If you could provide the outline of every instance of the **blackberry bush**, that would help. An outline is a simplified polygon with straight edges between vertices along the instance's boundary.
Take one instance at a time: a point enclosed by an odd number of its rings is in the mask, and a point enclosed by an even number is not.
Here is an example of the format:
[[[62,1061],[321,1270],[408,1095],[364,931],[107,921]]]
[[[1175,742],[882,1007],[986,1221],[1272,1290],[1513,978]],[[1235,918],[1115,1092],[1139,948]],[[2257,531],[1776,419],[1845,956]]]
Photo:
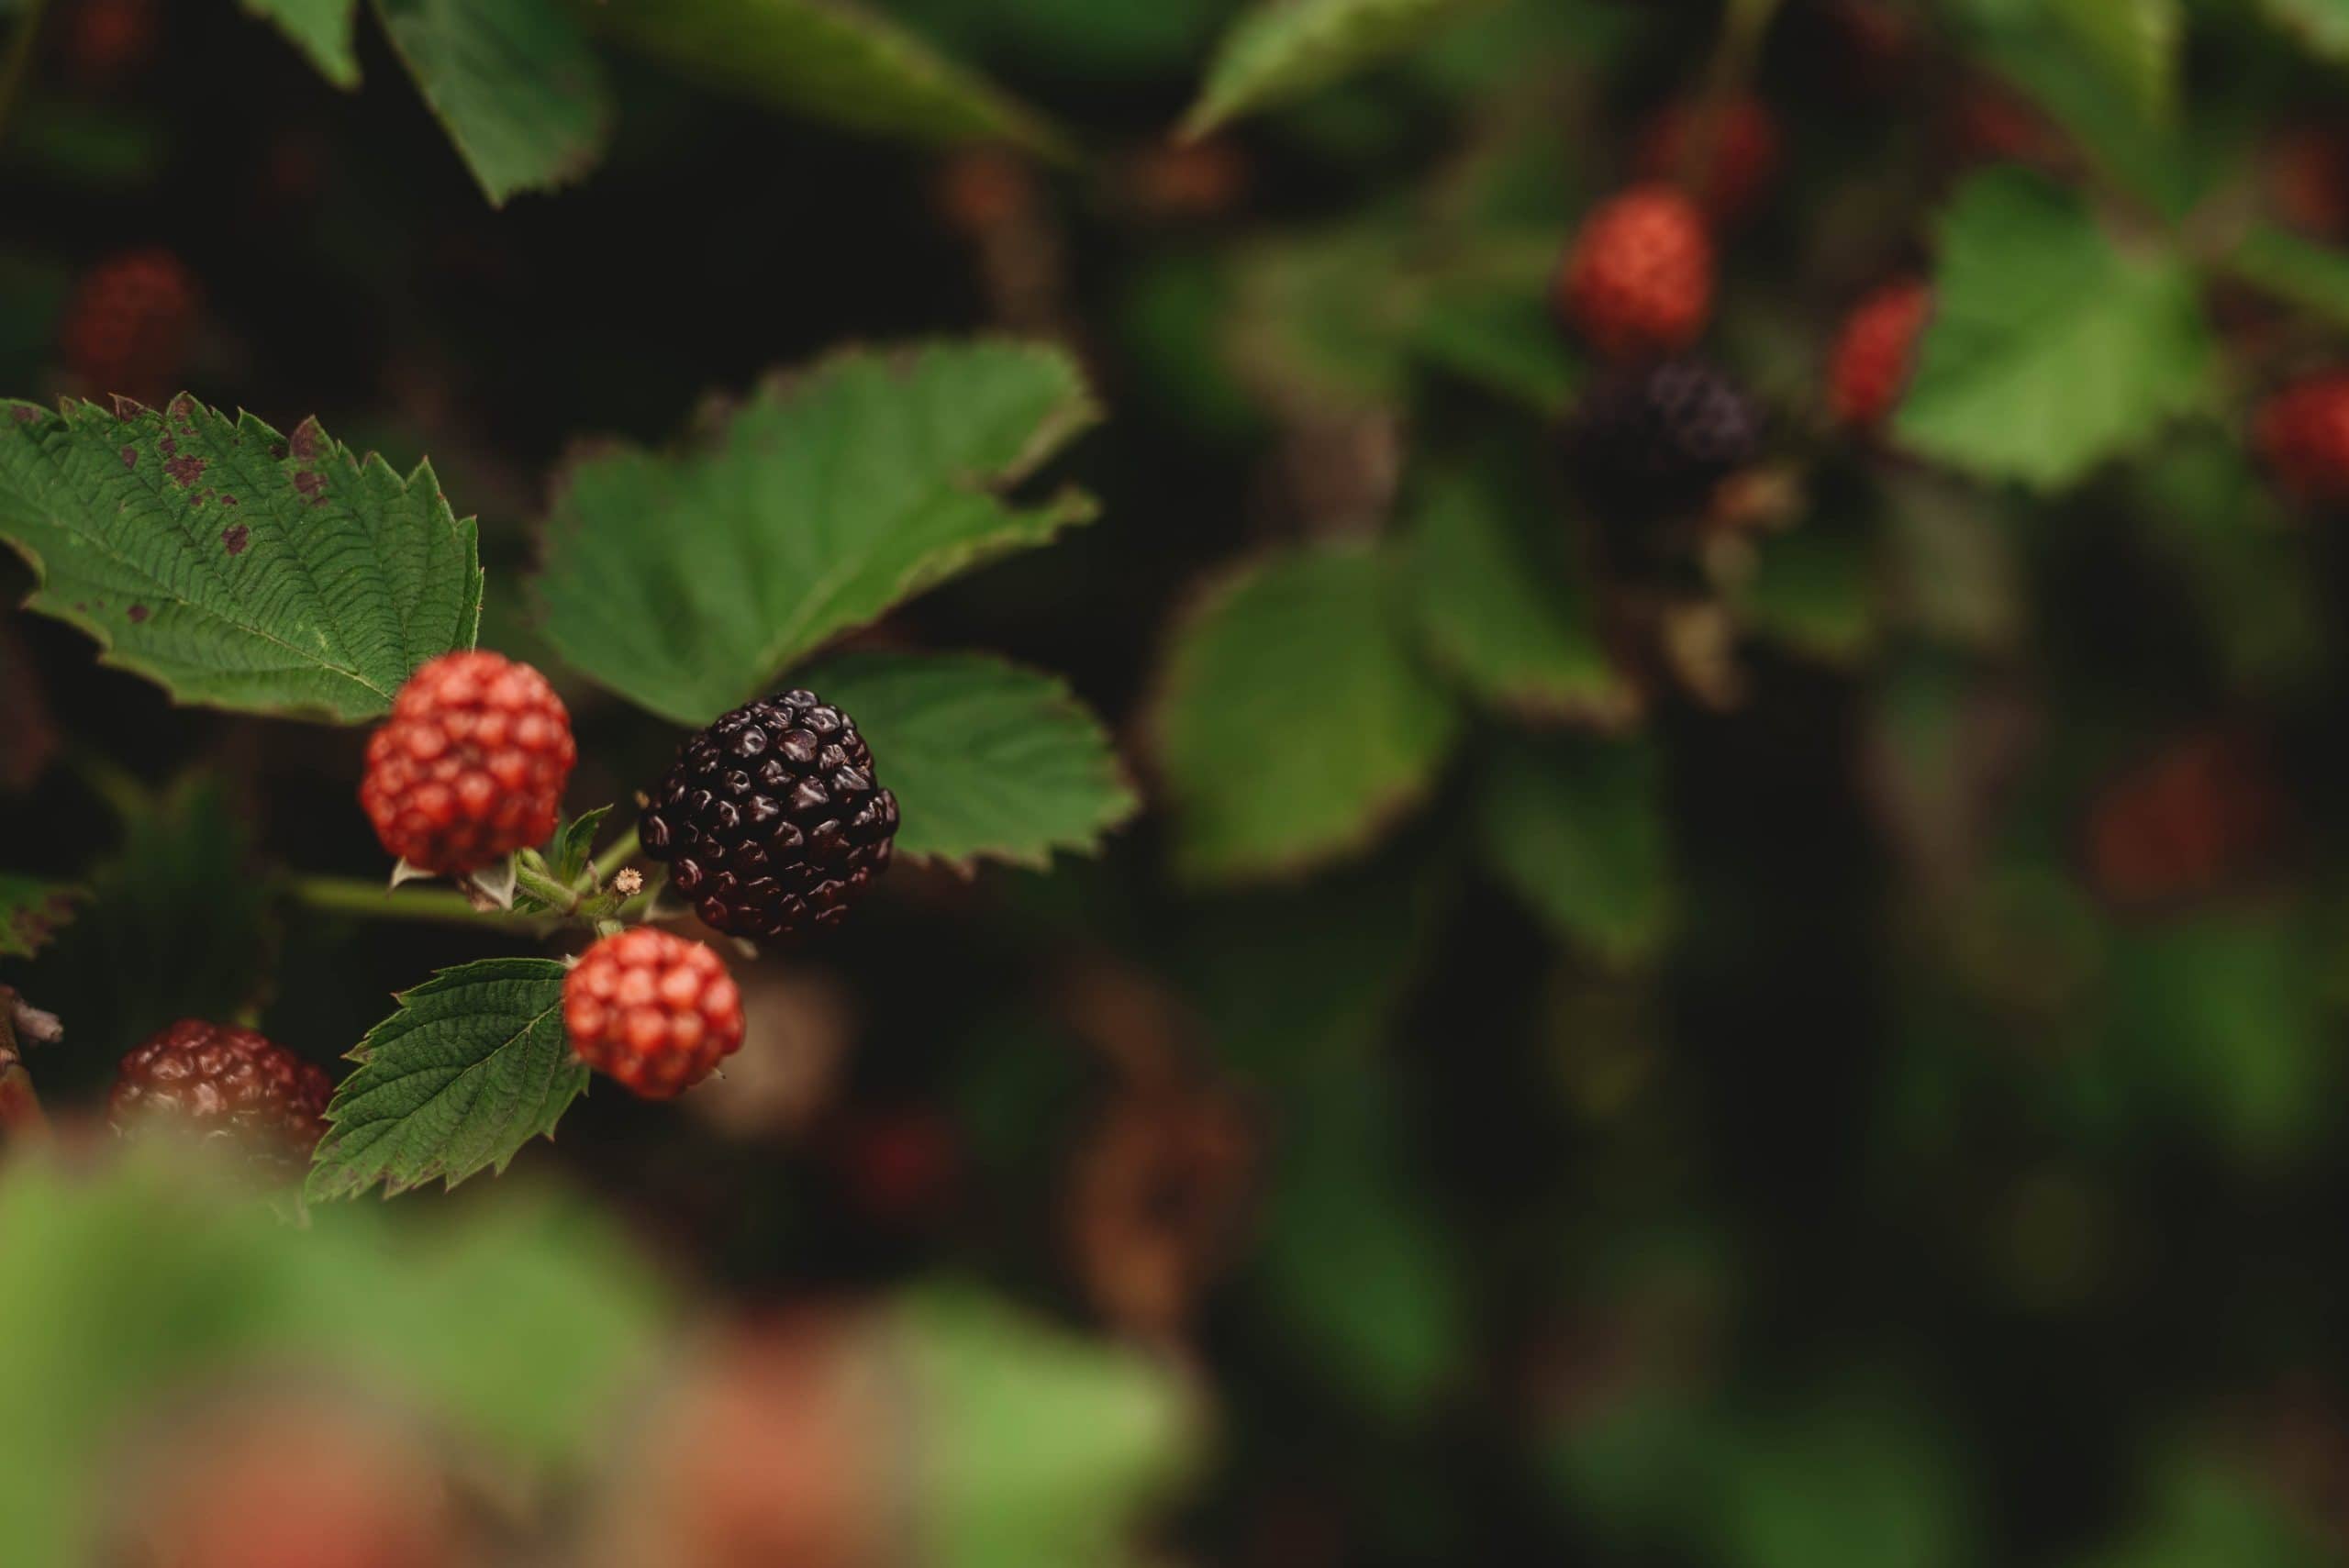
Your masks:
[[[1721,1568],[2292,1568],[2349,1559],[2349,1278],[2325,1221],[2349,1199],[2343,699],[2349,459],[2349,35],[2340,0],[0,0],[0,1567],[942,1568],[1580,1562]]]

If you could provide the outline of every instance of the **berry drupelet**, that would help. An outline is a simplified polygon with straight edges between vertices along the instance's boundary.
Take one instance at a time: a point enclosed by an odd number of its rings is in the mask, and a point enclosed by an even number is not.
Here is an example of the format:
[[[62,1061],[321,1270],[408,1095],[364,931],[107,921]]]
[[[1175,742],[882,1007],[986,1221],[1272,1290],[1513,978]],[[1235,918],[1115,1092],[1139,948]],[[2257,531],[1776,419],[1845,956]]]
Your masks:
[[[550,837],[577,752],[566,708],[542,673],[489,651],[446,654],[421,666],[400,690],[389,718],[371,738],[360,798],[387,851],[427,872],[462,875]]]
[[[259,1164],[292,1170],[306,1164],[325,1129],[324,1115],[332,1085],[327,1073],[251,1030],[189,1019],[173,1024],[128,1053],[119,1063],[108,1104],[108,1120],[117,1132],[131,1136],[153,1129],[231,1138]]]
[[[732,710],[683,744],[676,761],[649,797],[640,822],[644,851],[669,865],[671,884],[690,900],[702,919],[717,930],[746,938],[775,938],[837,924],[867,884],[889,866],[898,819],[897,801],[876,780],[871,753],[850,717],[808,691],[795,690]]]
[[[743,1042],[744,1024],[739,990],[717,953],[706,946],[647,926],[603,938],[589,948],[564,980],[563,1019],[573,1051],[588,1067],[610,1075],[642,1098],[667,1099],[700,1082]]]

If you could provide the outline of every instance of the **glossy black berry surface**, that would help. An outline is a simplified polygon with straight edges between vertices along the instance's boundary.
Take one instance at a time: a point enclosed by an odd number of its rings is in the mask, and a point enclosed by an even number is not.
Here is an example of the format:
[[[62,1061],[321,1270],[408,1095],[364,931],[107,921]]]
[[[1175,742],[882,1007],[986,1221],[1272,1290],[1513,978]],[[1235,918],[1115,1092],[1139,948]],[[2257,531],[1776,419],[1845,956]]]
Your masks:
[[[745,938],[775,938],[837,924],[866,884],[889,865],[899,816],[895,796],[875,780],[872,754],[849,717],[806,690],[796,690],[735,708],[683,744],[673,766],[651,794],[639,823],[644,852],[670,866],[670,881],[713,929]]]

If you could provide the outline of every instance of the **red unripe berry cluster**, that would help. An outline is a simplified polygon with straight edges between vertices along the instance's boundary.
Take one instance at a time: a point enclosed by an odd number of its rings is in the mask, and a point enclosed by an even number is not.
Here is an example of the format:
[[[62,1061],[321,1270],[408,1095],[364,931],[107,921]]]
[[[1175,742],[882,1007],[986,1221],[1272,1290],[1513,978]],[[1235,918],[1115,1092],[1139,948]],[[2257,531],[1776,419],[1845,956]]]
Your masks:
[[[2334,371],[2302,380],[2270,396],[2256,413],[2253,435],[2256,450],[2282,486],[2309,500],[2335,503],[2349,501],[2349,372]]]
[[[1933,308],[1931,287],[1918,280],[1904,280],[1883,285],[1862,300],[1847,317],[1833,349],[1828,370],[1828,393],[1831,413],[1838,422],[1864,428],[1878,426],[1895,408],[1912,374],[1916,343]]]
[[[576,752],[567,711],[543,674],[491,651],[446,654],[421,666],[400,690],[389,718],[371,738],[360,799],[387,851],[427,872],[457,874],[481,868],[515,851],[544,841],[553,830]]]
[[[306,1164],[325,1129],[323,1115],[331,1094],[331,1082],[325,1071],[250,1030],[186,1018],[168,1027],[121,1059],[108,1103],[109,1122],[118,1133],[133,1134],[154,1128],[199,1136],[229,1135],[258,1162],[296,1167]]]
[[[1687,195],[1666,184],[1645,184],[1630,189],[1600,206],[1588,217],[1570,250],[1558,284],[1564,313],[1605,358],[1621,360],[1686,349],[1702,333],[1710,312],[1714,281],[1713,245],[1701,213]]]
[[[667,1099],[699,1082],[742,1043],[744,1026],[739,990],[717,953],[707,947],[647,926],[599,940],[585,951],[566,979],[562,996],[565,1025],[574,1052],[587,1066],[612,1076],[635,1094],[649,1099]]]
[[[195,279],[173,253],[156,247],[121,253],[95,263],[80,280],[64,317],[60,346],[65,366],[83,392],[96,396],[122,394],[142,401],[158,402],[170,395],[181,372],[195,317],[198,292]]]
[[[1709,128],[1710,147],[1700,150],[1694,142],[1704,127],[1701,106],[1692,101],[1666,105],[1650,122],[1642,138],[1634,162],[1641,179],[1656,182],[1691,181],[1707,212],[1718,224],[1734,225],[1752,214],[1776,178],[1782,161],[1782,139],[1776,117],[1759,98],[1745,94],[1723,103]]]

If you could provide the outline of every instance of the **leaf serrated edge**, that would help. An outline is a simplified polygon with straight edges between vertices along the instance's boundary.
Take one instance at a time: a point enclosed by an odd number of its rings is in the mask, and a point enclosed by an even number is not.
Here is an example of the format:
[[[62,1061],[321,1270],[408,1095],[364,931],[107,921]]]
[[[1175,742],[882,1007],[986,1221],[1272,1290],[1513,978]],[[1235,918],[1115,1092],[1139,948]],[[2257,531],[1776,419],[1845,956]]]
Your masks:
[[[395,693],[386,693],[354,672],[336,670],[354,685],[380,696],[380,705],[366,711],[344,711],[307,703],[292,703],[262,708],[227,705],[198,697],[184,697],[167,681],[116,649],[112,628],[60,600],[41,603],[40,614],[74,627],[97,645],[97,664],[119,670],[161,691],[173,707],[210,709],[344,726],[370,722],[388,711]],[[61,397],[53,413],[45,405],[24,399],[0,398],[0,412],[20,426],[51,418],[70,433],[83,424],[131,425],[149,416],[166,421],[185,417],[189,406],[230,425],[239,435],[255,434],[289,446],[291,439],[240,405],[233,416],[182,390],[157,408],[118,395],[113,411],[88,398]],[[404,497],[419,476],[432,479],[434,505],[473,562],[461,608],[462,650],[475,647],[487,573],[479,562],[477,517],[456,518],[426,457],[405,478],[372,450],[364,457],[385,470]],[[35,582],[21,602],[29,606],[47,591],[49,575],[46,559],[26,540],[1,531],[0,539],[28,563]],[[330,452],[347,463],[353,478],[362,473],[362,462],[309,415],[297,426],[316,428]]]
[[[408,45],[384,9],[384,0],[373,0],[372,7],[383,34],[461,163],[494,210],[502,210],[515,195],[530,192],[551,193],[580,184],[601,164],[611,145],[618,118],[607,79],[601,77],[601,62],[596,62],[598,87],[596,121],[583,148],[562,160],[544,178],[513,185],[503,191],[494,190],[456,130],[440,95],[417,68]],[[576,21],[571,8],[558,4],[551,7],[553,13]],[[594,61],[593,52],[584,33],[579,37],[583,50]]]
[[[1114,804],[1088,840],[1045,834],[1041,851],[1033,854],[991,849],[975,851],[964,856],[908,853],[902,857],[916,863],[945,869],[966,880],[974,880],[982,866],[991,864],[1048,873],[1059,852],[1097,857],[1104,840],[1138,817],[1144,800],[1135,774],[1110,728],[1060,674],[1000,655],[978,651],[874,650],[832,655],[837,659],[853,659],[868,651],[875,655],[964,660],[985,663],[1036,679],[1046,684],[1048,706],[1064,711],[1099,741],[1107,764]],[[821,655],[787,666],[786,677],[807,671]]]
[[[1074,165],[1083,161],[1074,138],[1049,116],[1019,99],[994,81],[939,50],[893,17],[863,13],[831,0],[796,0],[807,15],[869,61],[885,60],[893,70],[928,88],[940,88],[977,106],[979,117],[990,122],[986,133],[952,137],[909,135],[900,130],[834,118],[827,121],[859,133],[934,145],[997,139],[1012,142],[1058,164]],[[684,76],[696,79],[705,74],[693,64],[646,42],[643,21],[633,17],[623,19],[607,12],[601,31],[620,36],[641,52],[659,59]],[[819,121],[828,119],[739,82],[731,89],[740,95]]]
[[[1317,871],[1363,855],[1437,794],[1457,759],[1446,757],[1431,769],[1424,782],[1379,793],[1372,801],[1356,830],[1305,849],[1248,859],[1237,864],[1185,849],[1179,828],[1174,837],[1174,857],[1180,878],[1199,884],[1233,887],[1296,884]],[[1206,574],[1179,596],[1166,618],[1156,646],[1166,650],[1238,592],[1251,577],[1291,556],[1317,551],[1376,555],[1379,548],[1375,539],[1271,547],[1258,550]],[[1138,711],[1135,751],[1158,786],[1152,793],[1161,800],[1179,804],[1179,794],[1171,787],[1163,766],[1164,731],[1174,661],[1163,656]],[[1408,645],[1415,641],[1408,625],[1397,628]],[[1395,611],[1411,624],[1417,618],[1400,606]]]
[[[578,469],[589,463],[634,456],[671,464],[712,456],[730,424],[753,404],[771,397],[783,407],[804,401],[821,380],[852,363],[870,361],[903,381],[925,360],[984,349],[1005,350],[1054,367],[1067,384],[1021,451],[993,473],[955,475],[952,482],[998,499],[1106,417],[1081,364],[1062,346],[1006,333],[984,332],[962,337],[934,337],[886,343],[849,340],[800,365],[767,372],[744,394],[707,393],[678,435],[661,444],[646,445],[607,435],[574,439],[549,477],[546,504],[537,529],[537,556],[524,591],[533,621],[543,628],[548,612],[542,586],[551,553],[584,523],[557,521]],[[762,661],[772,670],[734,700],[753,700],[788,670],[824,655],[842,639],[875,624],[905,601],[1013,550],[1041,549],[1069,529],[1094,522],[1101,513],[1099,501],[1072,483],[1030,507],[1005,507],[1013,517],[1041,527],[1041,532],[1016,540],[974,541],[921,561],[896,583],[892,605],[876,616],[844,624],[795,659],[777,654]],[[621,692],[630,703],[682,724],[696,727],[709,716],[675,712]]]
[[[1198,97],[1174,128],[1175,140],[1194,144],[1241,117],[1278,106],[1282,98],[1263,99],[1263,82],[1273,73],[1258,72],[1256,82],[1219,87],[1219,79],[1245,50],[1234,46],[1254,42],[1243,35],[1275,11],[1300,0],[1259,0],[1260,8],[1243,14],[1232,22],[1209,62]],[[1291,55],[1307,54],[1327,48],[1360,17],[1333,6],[1319,17],[1308,17],[1313,25],[1293,35]],[[1486,0],[1453,0],[1455,8],[1464,9]],[[1444,0],[1431,0],[1431,10],[1442,12]]]
[[[324,1203],[359,1196],[379,1184],[383,1202],[440,1179],[445,1193],[486,1168],[493,1176],[504,1174],[521,1147],[481,1168],[460,1176],[448,1173],[444,1160],[433,1158],[410,1178],[383,1172],[354,1183],[347,1167],[337,1169],[320,1163],[319,1157],[336,1140],[348,1109],[344,1092],[360,1074],[353,1072],[337,1084],[323,1116],[329,1129],[317,1146],[302,1187],[302,1201]],[[370,1028],[342,1059],[364,1066],[373,1061],[373,1049],[383,1031],[400,1021],[417,999],[472,984],[491,983],[481,972],[494,968],[550,966],[561,971],[559,961],[520,955],[473,961],[441,970],[407,990],[394,993],[395,1011]],[[506,1050],[561,1009],[560,1001],[538,1014],[488,1054]],[[321,1180],[331,1172],[341,1179],[331,1189]],[[459,1077],[480,1068],[478,1061],[460,1071]],[[586,1092],[584,1083],[573,1092],[576,1098]],[[551,1128],[542,1135],[551,1142],[554,1130]]]

